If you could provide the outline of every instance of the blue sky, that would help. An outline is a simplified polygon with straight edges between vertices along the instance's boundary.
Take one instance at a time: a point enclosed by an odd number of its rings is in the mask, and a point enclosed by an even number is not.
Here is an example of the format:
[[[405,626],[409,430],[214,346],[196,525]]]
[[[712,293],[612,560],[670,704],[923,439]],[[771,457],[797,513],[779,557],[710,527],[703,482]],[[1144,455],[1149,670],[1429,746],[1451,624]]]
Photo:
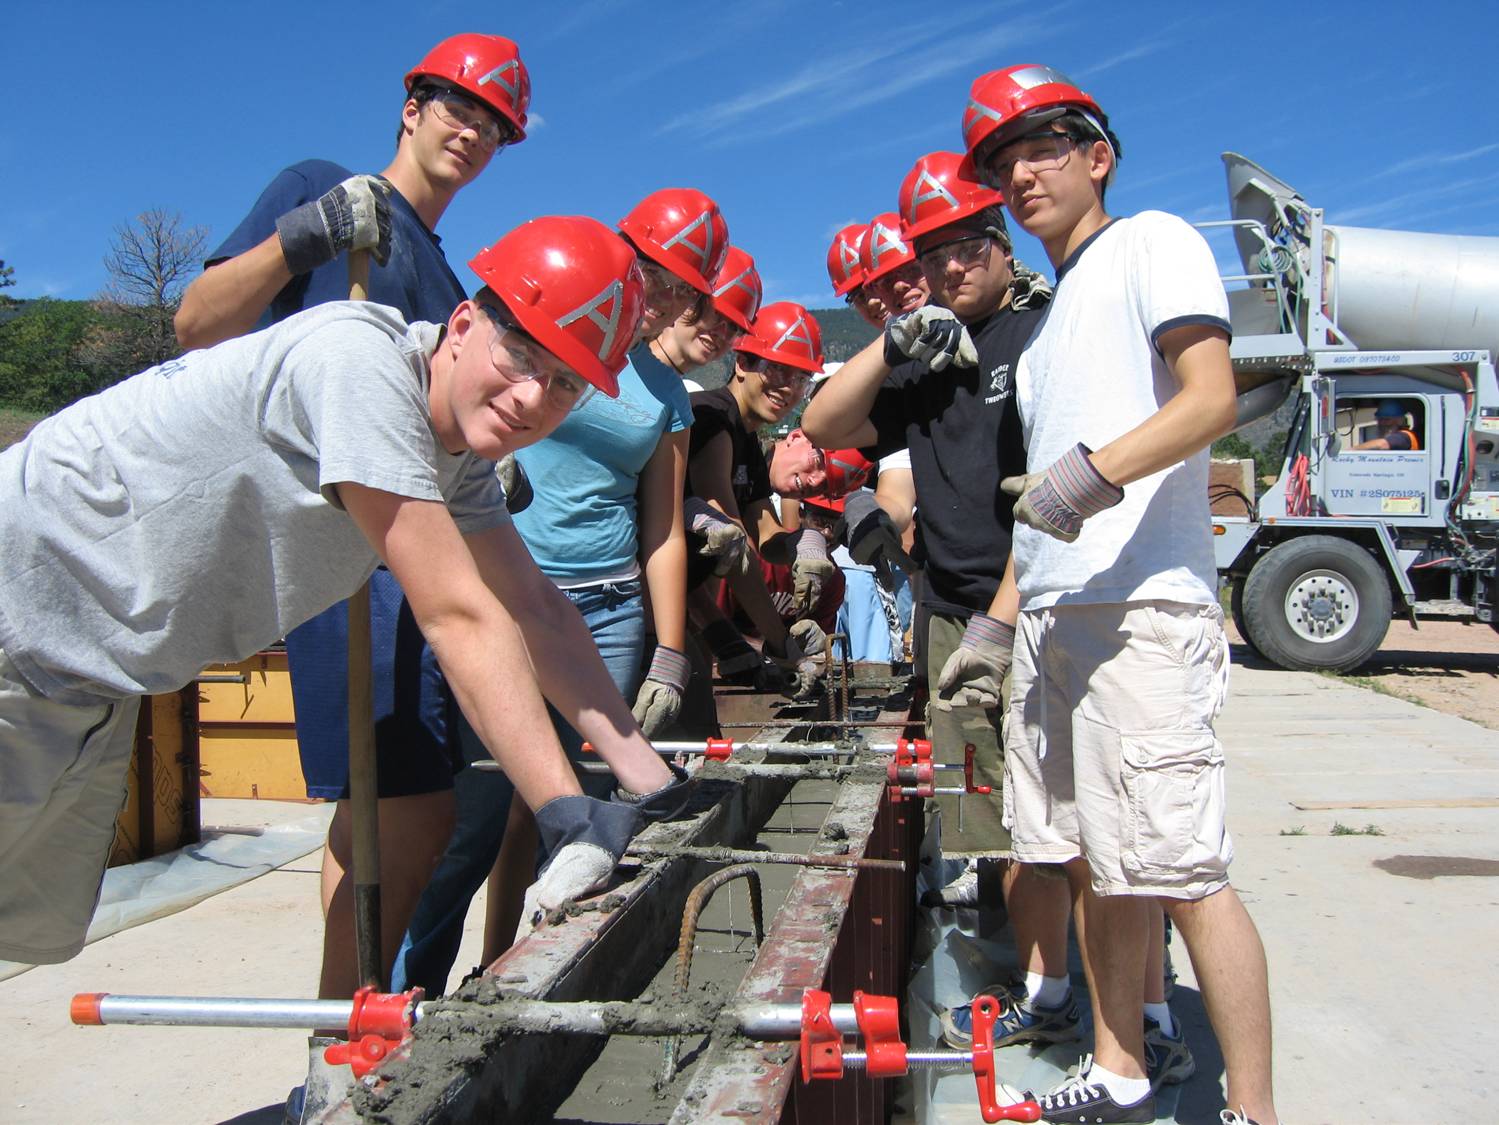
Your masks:
[[[1156,207],[1196,220],[1228,217],[1220,151],[1238,150],[1295,186],[1334,223],[1499,236],[1499,103],[1482,59],[1499,33],[1499,7],[1477,3],[1397,4],[951,3],[743,1],[732,5],[586,0],[566,6],[427,2],[416,5],[223,0],[214,4],[9,1],[0,8],[0,61],[12,102],[0,128],[0,258],[15,268],[16,296],[92,297],[106,280],[101,262],[114,226],[157,206],[210,229],[210,246],[227,235],[277,169],[311,156],[374,172],[388,163],[406,72],[437,40],[459,31],[493,31],[516,39],[533,78],[532,131],[459,196],[438,227],[451,261],[468,284],[467,259],[518,222],[542,213],[586,213],[612,223],[650,189],[695,185],[720,200],[734,240],[757,257],[770,298],[834,305],[823,262],[834,230],[893,208],[900,179],[921,154],[961,146],[959,122],[972,78],[1009,63],[1046,62],[1070,74],[1107,109],[1125,156],[1108,204],[1115,215]],[[1044,268],[1040,247],[1021,237],[1019,256]]]

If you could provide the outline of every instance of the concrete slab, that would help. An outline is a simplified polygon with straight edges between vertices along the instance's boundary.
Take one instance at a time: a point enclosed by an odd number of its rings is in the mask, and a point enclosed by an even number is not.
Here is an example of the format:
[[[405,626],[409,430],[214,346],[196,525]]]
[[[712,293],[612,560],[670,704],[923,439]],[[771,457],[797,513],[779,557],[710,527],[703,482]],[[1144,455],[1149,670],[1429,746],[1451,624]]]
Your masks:
[[[1325,677],[1238,666],[1220,729],[1231,763],[1231,825],[1237,841],[1235,880],[1262,930],[1271,961],[1278,1085],[1283,1112],[1296,1125],[1373,1120],[1396,1122],[1471,1119],[1499,1090],[1499,1038],[1481,1017],[1499,1006],[1499,969],[1491,955],[1499,920],[1499,824],[1499,809],[1430,806],[1392,809],[1297,809],[1294,801],[1499,797],[1499,732]],[[315,855],[166,919],[99,941],[67,965],[40,968],[0,985],[0,1018],[12,1076],[0,1101],[0,1121],[22,1123],[79,1120],[134,1123],[276,1122],[281,1100],[306,1067],[303,1037],[296,1032],[145,1028],[74,1028],[67,1021],[67,1000],[77,991],[227,995],[312,995],[321,933]],[[1199,1075],[1182,1092],[1175,1120],[1200,1124],[1217,1120],[1219,1066],[1185,957],[1179,957],[1178,1006],[1199,1063]],[[459,964],[477,958],[477,931],[471,923]],[[1330,835],[1337,822],[1358,830],[1374,824],[1382,835]]]

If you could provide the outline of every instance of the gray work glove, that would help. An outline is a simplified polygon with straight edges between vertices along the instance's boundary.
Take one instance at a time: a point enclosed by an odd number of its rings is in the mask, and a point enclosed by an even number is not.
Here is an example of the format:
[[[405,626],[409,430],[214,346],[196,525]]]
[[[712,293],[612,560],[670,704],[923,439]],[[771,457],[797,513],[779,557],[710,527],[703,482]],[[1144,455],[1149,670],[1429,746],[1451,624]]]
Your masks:
[[[513,515],[523,511],[528,507],[534,498],[534,493],[527,474],[512,452],[496,463],[496,473],[505,494],[505,503],[507,511]]]
[[[885,325],[884,355],[887,366],[894,367],[907,358],[923,364],[931,371],[941,371],[951,364],[970,367],[978,365],[977,353],[967,329],[950,310],[934,305],[927,305],[910,312],[893,317]]]
[[[753,688],[756,692],[780,692],[785,686],[785,677],[779,668],[764,654],[755,650],[729,621],[714,621],[703,630],[702,636],[715,656],[719,677],[736,686]]]
[[[826,634],[816,622],[809,620],[800,620],[791,625],[788,630],[789,637],[794,641],[802,654],[803,660],[822,656],[827,652],[828,642]]]
[[[1091,450],[1080,442],[1043,472],[1006,478],[1000,482],[1003,491],[1018,498],[1013,512],[1016,520],[1065,542],[1077,540],[1084,520],[1122,502],[1124,490],[1106,480],[1090,462]]]
[[[552,799],[534,813],[543,853],[550,856],[538,879],[527,889],[515,941],[520,942],[538,926],[548,912],[603,888],[632,839],[644,824],[641,810],[627,803],[603,801],[577,794]]]
[[[845,543],[853,559],[861,565],[878,565],[882,560],[887,566],[894,565],[912,574],[918,567],[901,545],[901,539],[887,513],[880,507],[872,492],[861,490],[848,495],[845,500]]]
[[[957,707],[997,708],[1000,704],[1004,677],[1012,662],[1016,627],[983,613],[974,613],[970,618],[958,647],[945,662],[938,679],[935,706],[944,711]]]
[[[649,670],[638,691],[632,712],[635,719],[648,739],[654,739],[675,722],[680,712],[682,701],[691,673],[690,662],[684,653],[664,645],[658,645],[653,655]]]
[[[828,642],[825,632],[813,621],[803,620],[794,623],[788,630],[784,652],[777,654],[768,642],[765,650],[781,675],[783,681],[778,690],[783,694],[795,699],[804,699],[816,693],[818,685],[818,671],[819,659],[827,650]]]
[[[681,813],[691,798],[694,782],[686,770],[672,762],[666,762],[673,778],[667,784],[648,794],[635,794],[622,788],[617,788],[611,798],[615,802],[629,806],[639,811],[646,823],[653,823],[674,818]]]
[[[1020,311],[1042,306],[1051,299],[1054,290],[1042,275],[1026,266],[1018,259],[1014,259],[1012,263],[1013,279],[1010,286],[1011,300],[1009,306],[1012,312]]]
[[[698,554],[714,559],[713,573],[720,577],[745,569],[749,559],[747,536],[743,529],[700,497],[688,497],[683,500],[684,520],[688,529],[704,541],[704,545],[698,548]]]
[[[790,567],[793,584],[792,604],[798,615],[808,615],[814,612],[828,581],[837,570],[828,553],[826,541],[821,532],[808,528],[796,533],[795,556]]]
[[[370,250],[375,260],[383,266],[389,258],[391,243],[390,183],[381,176],[355,175],[339,183],[318,199],[300,206],[277,219],[276,226],[286,264],[294,277],[305,274],[335,259],[340,253],[356,250]]]

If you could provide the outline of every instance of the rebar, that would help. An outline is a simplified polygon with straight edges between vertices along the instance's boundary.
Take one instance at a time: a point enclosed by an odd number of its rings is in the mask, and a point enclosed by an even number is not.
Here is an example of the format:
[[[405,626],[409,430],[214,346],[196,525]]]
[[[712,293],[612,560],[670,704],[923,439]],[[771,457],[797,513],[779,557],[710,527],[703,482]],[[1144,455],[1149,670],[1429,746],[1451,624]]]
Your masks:
[[[631,846],[625,856],[646,859],[685,857],[736,864],[779,864],[831,868],[904,872],[906,868],[905,861],[896,859],[879,859],[839,855],[827,855],[775,852],[705,846],[682,846],[665,849],[659,849],[641,846]]]
[[[744,863],[722,869],[699,882],[690,894],[685,905],[679,940],[675,986],[675,999],[679,1007],[686,1000],[700,913],[717,889],[732,880],[743,878],[748,884],[756,948],[764,941],[762,896],[759,871],[753,863]],[[658,1086],[663,1089],[675,1079],[681,1036],[673,1035],[667,1038],[663,1050],[663,1073]]]

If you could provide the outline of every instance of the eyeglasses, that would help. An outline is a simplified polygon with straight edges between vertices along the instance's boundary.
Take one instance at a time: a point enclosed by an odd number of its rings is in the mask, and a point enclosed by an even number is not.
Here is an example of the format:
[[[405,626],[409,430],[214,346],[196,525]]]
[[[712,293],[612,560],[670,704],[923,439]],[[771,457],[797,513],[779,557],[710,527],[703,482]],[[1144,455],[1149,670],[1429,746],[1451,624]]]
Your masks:
[[[1017,164],[1023,164],[1032,172],[1052,170],[1058,168],[1066,162],[1076,142],[1072,137],[1065,133],[1048,131],[1021,138],[996,151],[985,163],[991,185],[1001,190],[1010,183]]]
[[[921,266],[928,274],[939,275],[945,271],[949,262],[955,261],[964,270],[987,260],[991,240],[987,235],[954,240],[938,245],[918,254],[918,260]]]
[[[512,384],[533,381],[542,384],[546,404],[555,409],[567,411],[578,409],[592,397],[595,387],[571,371],[561,370],[543,371],[534,349],[539,348],[519,328],[505,320],[497,310],[481,304],[482,309],[496,331],[489,341],[490,356],[497,371]]]
[[[641,258],[640,263],[648,288],[654,288],[658,294],[664,291],[676,302],[690,303],[696,299],[700,291],[690,283],[679,278],[668,270],[652,261]]]
[[[746,355],[742,362],[747,369],[761,373],[766,380],[776,384],[804,388],[810,380],[810,373],[786,364]]]
[[[461,130],[471,130],[477,134],[480,147],[489,153],[511,142],[515,132],[507,124],[503,124],[489,111],[465,95],[453,89],[441,89],[428,102],[441,120],[450,127]]]

